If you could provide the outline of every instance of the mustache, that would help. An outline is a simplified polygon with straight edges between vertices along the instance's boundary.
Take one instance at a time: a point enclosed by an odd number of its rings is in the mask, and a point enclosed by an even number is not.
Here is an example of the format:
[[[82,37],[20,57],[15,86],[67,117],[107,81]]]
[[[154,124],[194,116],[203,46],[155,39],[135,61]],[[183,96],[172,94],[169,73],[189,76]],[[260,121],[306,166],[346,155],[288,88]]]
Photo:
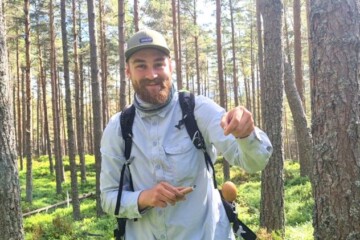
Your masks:
[[[146,86],[147,85],[156,85],[154,84],[164,85],[165,80],[162,78],[158,78],[150,79],[146,78],[141,80],[141,84]]]

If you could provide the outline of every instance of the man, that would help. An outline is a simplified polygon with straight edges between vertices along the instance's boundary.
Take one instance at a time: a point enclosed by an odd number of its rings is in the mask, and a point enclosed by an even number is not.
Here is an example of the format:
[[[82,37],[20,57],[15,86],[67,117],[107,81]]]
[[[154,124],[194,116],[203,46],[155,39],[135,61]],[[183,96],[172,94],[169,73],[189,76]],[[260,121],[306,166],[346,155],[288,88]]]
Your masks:
[[[130,170],[135,191],[129,191],[129,173],[126,172],[118,217],[128,218],[125,239],[147,240],[149,239],[188,240],[235,239],[225,212],[219,193],[214,187],[211,173],[207,170],[203,152],[195,148],[184,126],[179,129],[175,127],[182,118],[178,97],[171,79],[173,69],[170,56],[170,51],[163,36],[158,32],[151,30],[145,30],[136,33],[129,39],[126,52],[126,75],[131,80],[135,92],[134,103],[136,110],[133,126],[133,140]],[[240,166],[249,172],[261,171],[266,165],[272,151],[271,143],[265,133],[255,127],[251,113],[243,107],[237,107],[227,112],[211,100],[203,96],[196,96],[195,101],[195,118],[206,143],[207,149],[212,161],[216,162],[217,150],[232,164]],[[102,159],[102,166],[100,182],[102,205],[105,212],[114,215],[117,198],[121,168],[125,162],[124,147],[118,113],[111,118],[104,132],[101,145]],[[196,188],[185,196],[183,188],[195,185]]]

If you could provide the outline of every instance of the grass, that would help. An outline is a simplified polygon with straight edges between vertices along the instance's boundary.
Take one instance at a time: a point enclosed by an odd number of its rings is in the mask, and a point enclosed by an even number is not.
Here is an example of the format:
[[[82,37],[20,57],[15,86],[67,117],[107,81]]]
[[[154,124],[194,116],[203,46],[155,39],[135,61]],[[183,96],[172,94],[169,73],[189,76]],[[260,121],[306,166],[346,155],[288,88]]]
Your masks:
[[[89,198],[81,201],[81,208],[82,220],[78,221],[73,221],[72,216],[72,210],[71,206],[57,209],[47,213],[40,213],[31,216],[24,219],[25,240],[48,240],[52,239],[71,240],[91,239],[104,240],[113,239],[113,230],[116,224],[115,218],[105,215],[100,217],[96,217],[96,203],[94,198]],[[312,216],[313,200],[311,194],[311,185],[307,178],[300,177],[299,172],[299,164],[291,161],[286,161],[284,173],[285,181],[285,239],[290,240],[313,240]],[[69,163],[65,157],[64,162],[65,173],[66,182],[62,185],[64,194],[56,195],[55,176],[49,173],[49,165],[47,156],[43,156],[33,160],[33,202],[30,204],[25,202],[25,188],[26,168],[20,171],[20,180],[22,196],[22,207],[23,213],[57,203],[66,199],[68,191],[70,195],[70,182]],[[238,167],[232,167],[230,176],[232,181],[236,184],[239,193],[236,201],[239,218],[253,230],[256,231],[260,239],[281,239],[277,233],[268,234],[263,229],[259,229],[260,207],[260,194],[261,192],[260,173],[252,174],[248,174]],[[86,155],[87,173],[87,182],[83,184],[78,183],[79,189],[79,194],[82,194],[95,191],[95,161],[93,156]],[[215,166],[217,174],[217,180],[220,186],[223,181],[221,160]]]

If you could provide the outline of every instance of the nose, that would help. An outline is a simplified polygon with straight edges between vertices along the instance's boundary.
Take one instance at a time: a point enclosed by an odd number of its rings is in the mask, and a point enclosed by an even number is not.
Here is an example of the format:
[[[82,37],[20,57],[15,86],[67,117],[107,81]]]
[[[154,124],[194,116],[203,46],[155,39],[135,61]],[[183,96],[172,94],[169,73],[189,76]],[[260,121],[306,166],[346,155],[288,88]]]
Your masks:
[[[158,74],[156,70],[157,69],[151,68],[150,67],[146,73],[146,78],[152,80],[158,77]]]

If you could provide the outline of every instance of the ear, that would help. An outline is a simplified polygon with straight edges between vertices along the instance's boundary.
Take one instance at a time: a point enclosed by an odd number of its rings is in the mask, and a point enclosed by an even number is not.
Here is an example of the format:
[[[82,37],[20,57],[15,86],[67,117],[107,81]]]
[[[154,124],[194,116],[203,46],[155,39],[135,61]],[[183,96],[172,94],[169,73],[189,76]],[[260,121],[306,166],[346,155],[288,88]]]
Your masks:
[[[130,78],[130,68],[128,63],[126,63],[125,68],[125,73],[127,78]]]

